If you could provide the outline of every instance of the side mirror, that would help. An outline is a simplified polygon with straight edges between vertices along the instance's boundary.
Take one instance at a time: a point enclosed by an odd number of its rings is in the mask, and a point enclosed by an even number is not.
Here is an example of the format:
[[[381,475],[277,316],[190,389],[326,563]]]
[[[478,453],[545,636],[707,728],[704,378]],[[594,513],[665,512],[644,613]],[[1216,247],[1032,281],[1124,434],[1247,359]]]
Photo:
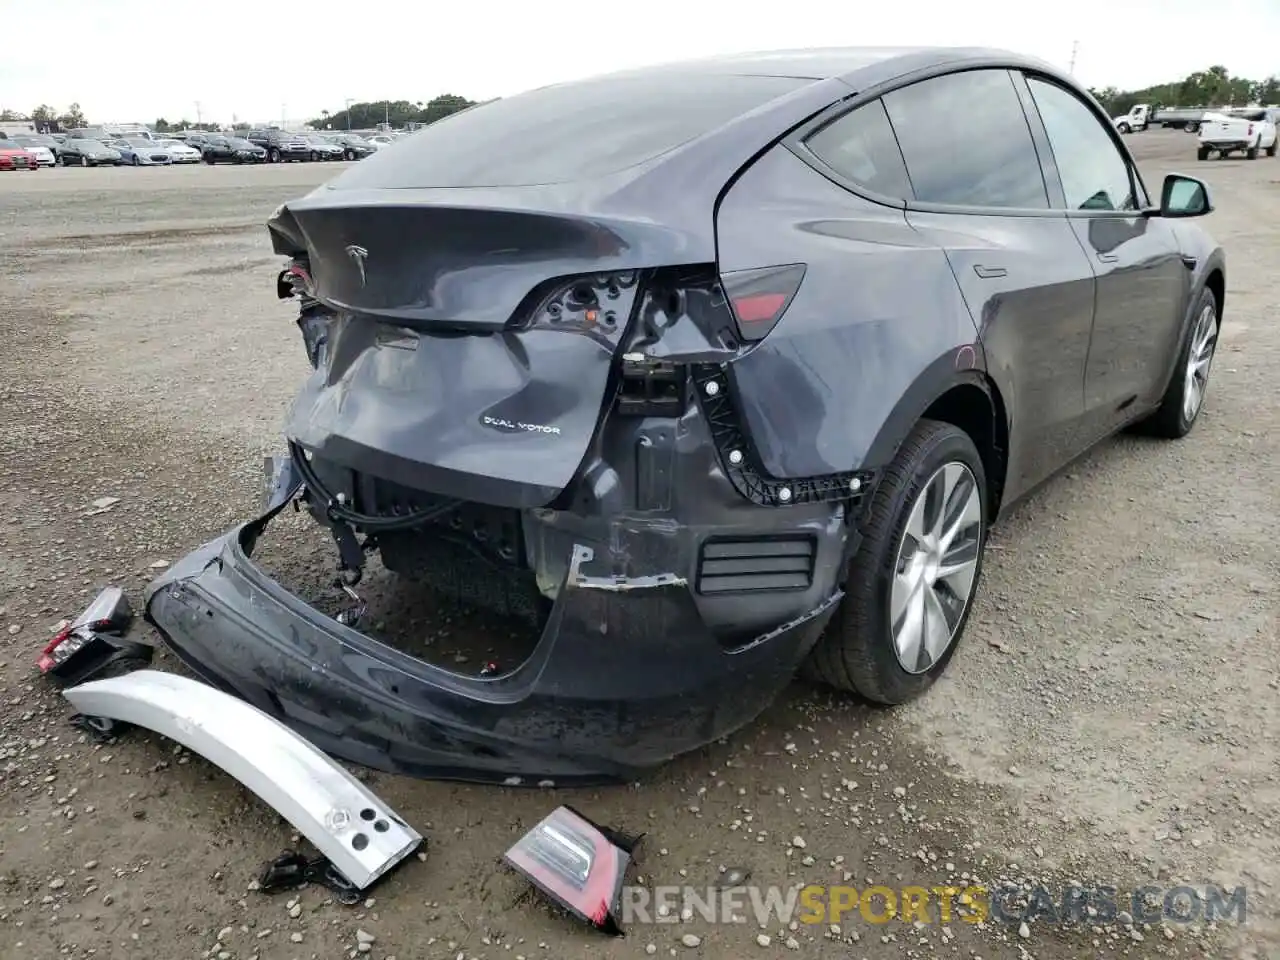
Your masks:
[[[1175,173],[1166,176],[1163,183],[1161,197],[1160,216],[1170,218],[1182,218],[1203,216],[1213,211],[1208,185],[1199,179]]]

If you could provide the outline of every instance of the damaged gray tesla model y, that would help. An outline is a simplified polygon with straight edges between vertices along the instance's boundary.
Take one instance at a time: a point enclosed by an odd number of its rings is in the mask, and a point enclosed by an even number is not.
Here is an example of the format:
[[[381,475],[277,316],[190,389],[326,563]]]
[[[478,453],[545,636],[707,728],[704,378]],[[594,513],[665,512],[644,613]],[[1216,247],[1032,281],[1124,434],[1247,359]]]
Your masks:
[[[520,783],[625,779],[732,731],[756,717],[797,672],[879,703],[898,704],[924,692],[956,653],[979,581],[986,532],[999,513],[1092,444],[1129,425],[1169,438],[1188,433],[1202,405],[1224,301],[1224,254],[1190,219],[1212,211],[1204,183],[1171,174],[1153,196],[1099,104],[1055,67],[996,50],[849,50],[746,55],[658,67],[559,85],[487,103],[428,126],[277,211],[268,223],[275,251],[289,259],[276,293],[295,298],[311,372],[286,419],[288,454],[273,461],[267,512],[173,565],[149,590],[148,614],[186,664],[343,758],[409,774]],[[249,559],[265,527],[286,504],[300,504],[332,533],[341,585],[353,588],[374,551],[384,567],[526,615],[535,642],[523,662],[477,676],[425,662],[288,592]]]

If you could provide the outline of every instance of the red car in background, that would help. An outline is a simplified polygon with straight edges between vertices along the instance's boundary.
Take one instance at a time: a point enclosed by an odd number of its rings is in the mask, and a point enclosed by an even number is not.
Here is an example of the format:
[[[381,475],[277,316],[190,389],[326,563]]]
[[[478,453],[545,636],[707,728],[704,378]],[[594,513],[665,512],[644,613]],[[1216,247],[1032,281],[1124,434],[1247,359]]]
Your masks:
[[[23,149],[15,148],[0,147],[0,170],[17,170],[22,169],[35,170],[39,167],[36,155]]]

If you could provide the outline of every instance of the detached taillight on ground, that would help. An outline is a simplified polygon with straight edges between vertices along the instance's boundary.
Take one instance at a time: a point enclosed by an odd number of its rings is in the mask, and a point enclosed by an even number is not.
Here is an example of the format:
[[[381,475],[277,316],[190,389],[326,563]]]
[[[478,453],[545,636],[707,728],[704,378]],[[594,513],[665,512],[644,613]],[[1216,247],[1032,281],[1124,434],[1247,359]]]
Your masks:
[[[741,338],[747,341],[761,340],[773,329],[791,303],[804,277],[806,268],[804,264],[790,264],[756,269],[726,272],[721,275],[721,283],[734,315]]]
[[[128,601],[121,588],[106,588],[68,627],[61,631],[43,648],[36,661],[37,669],[60,686],[67,686],[87,681],[111,668],[134,669],[149,662],[153,653],[152,646],[126,640],[122,636],[134,617]]]
[[[536,887],[573,915],[612,935],[622,935],[619,914],[624,875],[640,837],[631,837],[596,825],[568,806],[561,806],[551,813],[507,851],[504,857],[506,863],[528,878]]]

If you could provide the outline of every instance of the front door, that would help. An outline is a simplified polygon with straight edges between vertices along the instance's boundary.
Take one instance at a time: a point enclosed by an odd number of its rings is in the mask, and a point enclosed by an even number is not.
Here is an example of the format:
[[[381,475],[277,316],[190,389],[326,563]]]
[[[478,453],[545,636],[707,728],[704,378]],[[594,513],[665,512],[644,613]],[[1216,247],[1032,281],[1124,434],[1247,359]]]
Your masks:
[[[1184,309],[1194,264],[1184,261],[1169,223],[1139,212],[1150,205],[1139,177],[1103,120],[1078,95],[1048,80],[1029,75],[1027,83],[1050,145],[1068,220],[1097,277],[1097,298],[1084,381],[1087,435],[1090,440],[1109,433],[1158,400],[1180,342]]]

